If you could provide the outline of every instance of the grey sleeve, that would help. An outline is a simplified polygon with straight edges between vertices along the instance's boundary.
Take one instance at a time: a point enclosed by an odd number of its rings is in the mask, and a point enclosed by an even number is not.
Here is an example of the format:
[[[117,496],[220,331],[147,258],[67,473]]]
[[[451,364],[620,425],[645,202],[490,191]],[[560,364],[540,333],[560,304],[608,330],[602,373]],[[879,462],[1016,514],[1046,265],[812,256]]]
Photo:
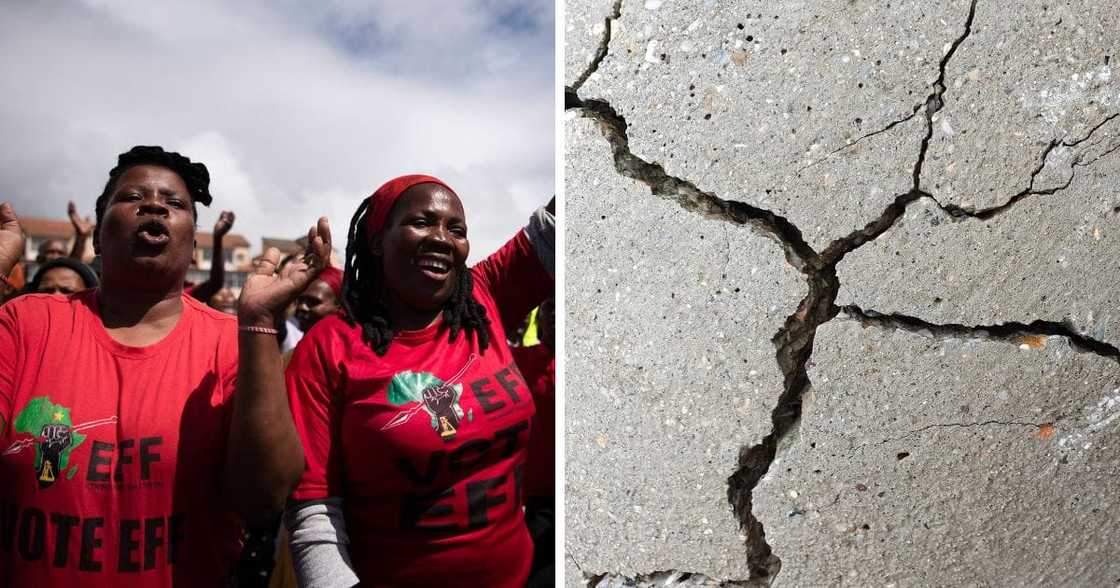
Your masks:
[[[528,237],[542,264],[550,275],[555,276],[555,217],[542,206],[533,213],[525,230]]]
[[[285,512],[285,523],[290,537],[289,541],[295,574],[300,587],[329,588],[349,588],[359,583],[349,557],[349,542],[342,510],[340,498],[329,498],[325,500],[295,504]]]

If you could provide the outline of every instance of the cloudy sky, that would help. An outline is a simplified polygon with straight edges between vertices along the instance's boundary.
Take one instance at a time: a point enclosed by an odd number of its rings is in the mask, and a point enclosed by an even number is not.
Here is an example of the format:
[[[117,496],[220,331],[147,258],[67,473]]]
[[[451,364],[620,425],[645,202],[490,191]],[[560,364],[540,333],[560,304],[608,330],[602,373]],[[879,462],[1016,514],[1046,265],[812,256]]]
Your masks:
[[[164,2],[101,0],[45,0],[41,2],[0,1],[0,200],[10,200],[20,216],[64,218],[68,199],[90,214],[117,154],[136,144],[158,144],[205,163],[211,171],[214,206],[200,211],[199,228],[209,231],[220,209],[233,209],[239,217],[233,231],[247,236],[258,251],[261,236],[294,237],[304,233],[318,215],[330,217],[337,250],[344,247],[346,227],[357,204],[385,180],[403,173],[424,172],[439,176],[459,191],[467,209],[474,261],[501,245],[554,190],[554,5],[552,0],[268,0]]]

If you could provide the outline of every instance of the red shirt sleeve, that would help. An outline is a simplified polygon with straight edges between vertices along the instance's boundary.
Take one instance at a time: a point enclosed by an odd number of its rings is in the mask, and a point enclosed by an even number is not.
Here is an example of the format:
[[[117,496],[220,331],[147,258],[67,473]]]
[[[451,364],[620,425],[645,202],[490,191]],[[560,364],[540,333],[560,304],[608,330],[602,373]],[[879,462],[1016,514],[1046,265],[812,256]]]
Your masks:
[[[14,304],[8,304],[0,307],[0,437],[11,421],[12,405],[15,381],[19,358],[19,332],[17,327],[18,321]]]
[[[495,302],[500,315],[500,319],[507,331],[511,331],[525,319],[529,312],[554,292],[554,281],[542,265],[525,231],[522,230],[497,251],[472,268],[476,288],[488,292]]]
[[[303,445],[307,469],[292,495],[293,500],[314,500],[341,495],[341,450],[340,437],[342,396],[341,389],[342,378],[340,356],[341,339],[336,334],[348,326],[338,317],[330,317],[322,321],[331,321],[329,325],[320,325],[302,338],[294,350],[286,372],[286,384],[295,426]]]

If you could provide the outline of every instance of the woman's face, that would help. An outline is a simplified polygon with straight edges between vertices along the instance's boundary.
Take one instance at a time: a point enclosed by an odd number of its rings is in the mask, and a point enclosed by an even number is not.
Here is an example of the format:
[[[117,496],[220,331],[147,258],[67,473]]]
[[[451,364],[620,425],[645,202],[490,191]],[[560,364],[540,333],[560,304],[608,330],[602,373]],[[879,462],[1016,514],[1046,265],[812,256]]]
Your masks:
[[[300,329],[305,333],[318,321],[338,311],[338,301],[331,287],[325,282],[321,280],[316,280],[296,299],[294,315]]]
[[[464,270],[469,251],[465,214],[460,200],[453,192],[437,184],[425,183],[408,188],[396,201],[380,234],[371,244],[374,254],[381,257],[385,286],[388,295],[416,310],[430,311],[440,309],[454,291],[460,272]]]
[[[80,275],[75,271],[65,267],[56,267],[47,271],[40,279],[36,292],[41,293],[52,293],[71,294],[87,289]]]
[[[115,267],[149,276],[173,276],[186,273],[192,257],[194,246],[194,221],[191,198],[184,182],[178,174],[167,168],[151,165],[137,165],[127,170],[118,178],[104,214],[99,233],[99,248],[105,270]]]

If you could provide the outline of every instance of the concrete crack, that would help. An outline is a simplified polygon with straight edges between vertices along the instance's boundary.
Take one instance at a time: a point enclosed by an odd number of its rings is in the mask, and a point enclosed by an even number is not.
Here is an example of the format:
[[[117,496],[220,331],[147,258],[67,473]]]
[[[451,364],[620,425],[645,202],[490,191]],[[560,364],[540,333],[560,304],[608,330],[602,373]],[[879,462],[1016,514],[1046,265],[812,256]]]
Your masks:
[[[611,146],[615,167],[621,175],[646,184],[654,195],[677,202],[681,207],[709,218],[723,220],[734,224],[750,226],[783,248],[787,262],[800,271],[805,272],[819,265],[818,255],[804,239],[799,228],[787,219],[770,211],[739,201],[727,200],[701,190],[689,181],[667,174],[661,164],[645,161],[630,152],[626,121],[607,101],[596,99],[581,100],[573,91],[566,91],[565,100],[566,108],[580,108],[584,116],[598,122],[601,130]]]
[[[914,106],[910,114],[902,118],[892,121],[882,128],[862,135],[853,140],[848,142],[842,146],[836,148],[826,154],[820,158],[798,169],[796,173],[800,173],[829,159],[836,154],[852,147],[866,139],[889,131],[900,124],[907,122],[917,116],[923,104],[919,103]]]
[[[620,574],[608,573],[585,575],[585,585],[591,588],[635,588],[676,587],[683,586],[713,588],[745,588],[763,586],[756,582],[733,580],[718,580],[701,574],[676,570],[666,570],[629,576],[625,576]]]
[[[1120,349],[1108,342],[1095,339],[1080,333],[1070,325],[1061,322],[1038,320],[1029,323],[1013,322],[989,325],[978,325],[970,326],[953,323],[937,324],[916,317],[895,313],[885,314],[863,309],[856,305],[847,305],[836,309],[847,319],[856,320],[865,326],[907,331],[937,338],[968,339],[978,338],[1014,344],[1034,346],[1040,344],[1040,338],[1054,336],[1066,338],[1075,351],[1097,355],[1120,363]]]
[[[811,356],[817,327],[835,318],[841,309],[834,304],[840,286],[835,267],[846,255],[889,230],[901,217],[910,203],[922,197],[934,198],[920,187],[921,170],[933,131],[933,117],[942,108],[947,64],[957,49],[970,34],[977,1],[972,0],[963,32],[952,44],[939,63],[939,75],[932,92],[924,103],[927,127],[913,171],[914,184],[910,190],[897,196],[879,217],[862,228],[832,242],[819,254],[805,241],[799,228],[789,220],[771,211],[702,191],[689,181],[667,174],[661,164],[646,161],[630,152],[626,120],[605,100],[579,98],[576,85],[565,89],[565,109],[579,109],[584,116],[596,121],[611,147],[615,168],[619,174],[646,184],[653,195],[677,202],[682,208],[712,218],[751,227],[780,246],[788,263],[805,276],[809,291],[772,339],[776,349],[776,360],[783,374],[783,389],[771,414],[772,429],[758,445],[741,447],[736,471],[728,478],[728,499],[745,535],[750,580],[717,584],[727,586],[768,586],[780,571],[781,561],[766,542],[764,525],[752,514],[753,491],[776,457],[780,441],[796,430],[800,423],[804,393],[812,387],[806,367]],[[1095,344],[1060,325],[1049,325],[1083,345]],[[912,115],[857,140],[883,132],[916,116],[922,105],[918,105]],[[610,575],[588,576],[589,585],[595,586]]]
[[[925,159],[934,130],[934,117],[944,106],[943,98],[947,88],[945,84],[946,71],[949,62],[957,50],[970,34],[978,0],[972,0],[970,6],[963,33],[954,41],[939,62],[939,75],[925,104],[925,116],[927,123],[927,132],[921,143],[918,157],[913,172],[913,191],[921,191],[921,174]]]
[[[608,52],[612,33],[612,25],[613,21],[621,17],[622,0],[615,0],[612,11],[604,20],[605,29],[600,43],[592,60],[582,74],[569,86],[572,92],[577,92],[587,80],[598,68]]]
[[[899,439],[923,432],[930,429],[941,428],[965,428],[984,427],[993,425],[1008,426],[1018,426],[1041,427],[1044,423],[1038,423],[1018,420],[1012,421],[989,420],[981,422],[975,422],[965,423],[961,422],[947,423],[937,423],[924,426],[906,433]]]
[[[1115,113],[1105,118],[1082,137],[1071,141],[1052,139],[1044,149],[1035,168],[1031,172],[1029,179],[1028,186],[1021,191],[1012,196],[1002,204],[979,210],[953,205],[940,205],[942,209],[955,218],[961,218],[968,217],[986,220],[1004,212],[1026,197],[1034,195],[1052,195],[1069,187],[1072,183],[1076,176],[1076,168],[1089,166],[1116,151],[1120,148],[1119,144],[1108,149],[1088,162],[1083,162],[1080,154],[1074,158],[1070,165],[1070,174],[1065,183],[1047,188],[1041,189],[1035,189],[1035,183],[1037,178],[1046,167],[1048,158],[1055,148],[1062,146],[1069,148],[1075,147],[1089,139],[1101,128],[1111,121],[1120,117],[1120,113]]]

